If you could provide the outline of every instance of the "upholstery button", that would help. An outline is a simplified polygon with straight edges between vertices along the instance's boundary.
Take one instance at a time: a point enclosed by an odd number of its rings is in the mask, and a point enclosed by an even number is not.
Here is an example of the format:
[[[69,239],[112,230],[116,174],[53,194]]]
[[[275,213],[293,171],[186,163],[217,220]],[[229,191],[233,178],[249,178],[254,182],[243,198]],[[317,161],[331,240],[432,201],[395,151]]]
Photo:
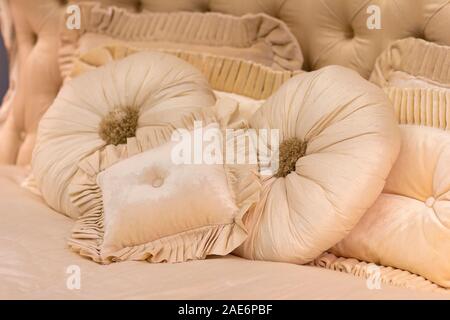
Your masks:
[[[164,182],[164,179],[162,177],[158,177],[156,178],[152,181],[152,185],[154,188],[158,188],[162,186]]]
[[[419,30],[415,33],[411,35],[416,38],[425,40],[425,35],[423,31],[424,30]]]
[[[137,13],[143,12],[144,7],[142,1],[138,1],[136,4],[135,8]]]
[[[36,33],[32,33],[31,36],[31,43],[32,45],[36,45],[38,41],[38,34]]]
[[[345,37],[348,39],[353,39],[355,37],[354,30],[350,27],[345,33]]]
[[[430,197],[426,199],[425,204],[426,206],[431,208],[431,206],[432,208],[435,202],[435,198],[434,197]]]
[[[146,169],[145,170],[145,171],[141,176],[142,179],[141,182],[143,184],[152,186],[153,188],[157,188],[161,187],[164,183],[166,177],[168,176],[164,169],[157,166],[158,165],[153,165]]]

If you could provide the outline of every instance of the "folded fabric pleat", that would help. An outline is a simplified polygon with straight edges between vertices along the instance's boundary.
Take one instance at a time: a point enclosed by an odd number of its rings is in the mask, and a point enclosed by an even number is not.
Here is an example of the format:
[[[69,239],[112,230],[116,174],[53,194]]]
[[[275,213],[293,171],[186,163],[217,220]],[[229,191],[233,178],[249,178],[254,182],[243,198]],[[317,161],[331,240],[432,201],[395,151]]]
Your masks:
[[[372,285],[383,284],[391,285],[411,289],[417,289],[429,291],[446,293],[450,294],[450,289],[446,289],[420,276],[401,269],[377,265],[373,263],[369,263],[352,258],[348,258],[338,257],[330,253],[325,253],[320,256],[310,263],[310,265],[350,274],[370,280]]]
[[[392,102],[398,122],[401,124],[418,125],[423,125],[450,131],[450,90],[444,90],[428,88],[402,88],[390,87],[385,89],[386,94],[388,95]]]

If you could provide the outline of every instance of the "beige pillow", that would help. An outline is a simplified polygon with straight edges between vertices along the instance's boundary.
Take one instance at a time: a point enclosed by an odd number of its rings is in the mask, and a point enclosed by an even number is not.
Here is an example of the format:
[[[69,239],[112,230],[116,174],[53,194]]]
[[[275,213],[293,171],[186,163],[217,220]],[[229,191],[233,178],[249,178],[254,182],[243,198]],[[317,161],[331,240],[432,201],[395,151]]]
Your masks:
[[[182,161],[178,161],[176,157],[181,142],[171,142],[124,159],[124,149],[130,155],[130,141],[128,146],[110,146],[91,155],[80,162],[79,169],[71,183],[70,190],[71,199],[84,215],[76,223],[69,245],[74,250],[100,263],[129,260],[146,260],[150,262],[179,262],[194,259],[202,259],[209,255],[227,255],[245,240],[247,233],[242,222],[242,216],[258,198],[259,184],[256,165],[209,163],[204,159],[196,163],[194,152]],[[217,124],[206,127],[197,128],[183,137],[191,148],[191,142],[209,130],[220,137],[222,133]],[[203,141],[200,151],[202,155],[213,145],[212,141]],[[221,151],[225,144],[219,142]]]
[[[446,89],[450,90],[450,46],[440,45],[420,39],[414,38],[405,38],[407,39],[398,40],[391,44],[377,59],[374,68],[370,77],[371,81],[382,87],[422,88]]]
[[[129,138],[136,137],[138,144],[151,148],[167,142],[175,128],[191,127],[196,119],[204,119],[202,108],[214,106],[216,98],[206,80],[199,71],[187,63],[171,55],[154,52],[141,52],[82,75],[66,83],[40,122],[37,139],[32,161],[33,174],[45,200],[52,208],[76,219],[81,213],[70,201],[67,189],[77,170],[78,164],[81,160],[110,144],[127,144]]]
[[[331,250],[335,254],[403,269],[420,275],[446,288],[450,288],[450,132],[424,126],[401,125],[402,145],[399,157],[388,178],[382,194],[347,237]],[[398,284],[402,284],[402,276],[394,275],[389,281]]]
[[[250,120],[250,127],[257,129],[278,129],[280,139],[278,171],[262,180],[261,200],[244,216],[244,222],[249,231],[249,237],[234,253],[252,259],[304,263],[309,262],[344,238],[381,193],[386,178],[397,156],[400,142],[399,131],[390,102],[382,90],[364,79],[352,70],[337,66],[329,66],[317,71],[299,75],[289,80],[257,110]],[[260,160],[260,166],[273,167],[274,157],[267,164]],[[276,149],[273,143],[269,143],[270,149]]]
[[[102,7],[98,4],[86,3],[80,4],[81,14],[81,28],[72,30],[65,28],[62,34],[62,45],[60,51],[60,67],[65,78],[70,71],[75,57],[101,45],[121,43],[148,49],[160,49],[175,50],[204,53],[255,62],[277,70],[287,70],[291,71],[300,70],[303,62],[303,57],[298,42],[289,29],[282,21],[262,13],[245,15],[241,17],[211,12],[206,13],[190,12],[157,13],[147,11],[139,13],[133,13],[124,9],[115,7]]]

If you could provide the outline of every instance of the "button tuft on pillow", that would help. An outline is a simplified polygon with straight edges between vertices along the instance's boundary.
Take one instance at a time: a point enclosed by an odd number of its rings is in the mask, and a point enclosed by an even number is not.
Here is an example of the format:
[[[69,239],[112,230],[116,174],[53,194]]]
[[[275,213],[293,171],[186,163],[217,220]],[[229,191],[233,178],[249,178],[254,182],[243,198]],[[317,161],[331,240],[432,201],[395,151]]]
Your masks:
[[[430,197],[426,199],[425,204],[428,207],[432,208],[435,202],[435,198],[434,197]]]
[[[168,175],[166,171],[162,168],[158,167],[152,167],[144,173],[143,176],[141,183],[146,184],[148,183],[152,185],[152,187],[157,188],[161,187],[164,183],[164,181]]]
[[[295,167],[298,160],[306,154],[307,143],[295,137],[286,140],[281,143],[279,149],[279,168],[277,172],[276,177],[286,177],[290,172],[295,171]]]
[[[139,114],[139,109],[134,107],[125,107],[123,108],[116,108],[112,110],[104,117],[100,123],[99,130],[99,135],[107,144],[111,144],[115,145],[124,144],[127,142],[127,138],[130,138],[135,136],[138,124]]]
[[[349,39],[353,39],[355,36],[354,29],[351,27],[350,26],[348,30],[346,30],[345,35],[346,38]]]
[[[160,177],[156,178],[157,179],[153,180],[152,185],[154,188],[158,188],[162,186],[164,182],[163,178],[158,178]]]

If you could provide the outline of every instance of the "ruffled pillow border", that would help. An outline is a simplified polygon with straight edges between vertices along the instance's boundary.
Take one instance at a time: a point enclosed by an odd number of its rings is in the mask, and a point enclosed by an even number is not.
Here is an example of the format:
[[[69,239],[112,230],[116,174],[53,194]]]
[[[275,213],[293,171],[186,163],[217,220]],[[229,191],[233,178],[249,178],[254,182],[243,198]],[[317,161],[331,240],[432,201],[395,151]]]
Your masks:
[[[377,59],[375,63],[374,68],[370,77],[370,81],[381,87],[388,87],[391,74],[396,71],[401,71],[417,78],[421,78],[445,85],[450,87],[450,46],[441,45],[421,39],[411,37],[404,39],[398,40],[392,43]]]
[[[246,239],[247,233],[242,219],[245,214],[259,199],[259,194],[261,187],[256,165],[223,164],[225,171],[230,192],[239,210],[233,223],[202,227],[182,232],[140,245],[125,247],[115,252],[102,253],[102,247],[104,231],[103,216],[103,202],[101,190],[97,183],[97,175],[104,170],[118,162],[168,141],[173,130],[169,128],[159,131],[158,135],[128,138],[127,144],[115,146],[109,145],[80,161],[77,171],[69,188],[70,199],[79,209],[83,214],[76,222],[67,246],[79,254],[101,264],[129,260],[145,260],[151,262],[180,262],[197,259],[203,259],[208,255],[222,255],[230,253]]]
[[[250,48],[261,39],[272,48],[273,60],[272,67],[277,67],[289,71],[301,70],[304,59],[298,41],[284,22],[263,13],[249,14],[240,17],[214,12],[203,13],[199,12],[176,12],[164,13],[147,11],[140,13],[135,13],[123,8],[115,7],[104,7],[97,3],[80,3],[81,17],[81,28],[71,30],[67,28],[63,28],[60,38],[59,60],[60,68],[63,78],[68,76],[79,51],[79,40],[85,33],[92,33],[99,34],[130,42],[161,41],[178,42],[186,44],[217,46],[228,46],[236,48]],[[191,27],[197,29],[197,32],[184,32]],[[135,23],[140,19],[146,19],[145,23]],[[229,35],[223,31],[233,29]],[[162,30],[160,26],[170,27]],[[232,38],[230,34],[240,35]]]

